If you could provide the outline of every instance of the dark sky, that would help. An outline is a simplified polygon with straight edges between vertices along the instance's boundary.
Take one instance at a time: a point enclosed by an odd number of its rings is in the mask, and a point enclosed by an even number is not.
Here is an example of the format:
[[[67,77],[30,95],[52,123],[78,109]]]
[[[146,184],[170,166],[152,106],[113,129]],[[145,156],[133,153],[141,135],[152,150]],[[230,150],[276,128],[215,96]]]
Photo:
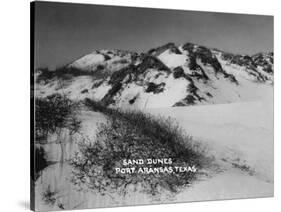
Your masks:
[[[78,4],[73,4],[42,2],[36,2],[35,23],[35,67],[47,67],[54,68],[70,62],[96,49],[118,49],[131,50],[139,52],[171,42],[178,44],[192,42],[228,51],[233,53],[252,54],[262,51],[273,51],[273,16],[264,16],[202,12],[140,8],[120,7]]]

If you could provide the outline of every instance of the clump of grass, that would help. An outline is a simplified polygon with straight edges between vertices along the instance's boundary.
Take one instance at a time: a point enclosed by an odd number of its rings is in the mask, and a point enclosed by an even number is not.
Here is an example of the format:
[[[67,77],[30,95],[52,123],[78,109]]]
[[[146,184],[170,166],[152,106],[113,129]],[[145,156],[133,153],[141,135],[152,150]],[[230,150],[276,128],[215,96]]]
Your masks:
[[[81,187],[85,186],[86,188],[104,193],[112,191],[124,194],[128,185],[141,186],[141,190],[154,196],[164,190],[175,193],[184,187],[189,185],[199,174],[195,172],[179,173],[157,173],[145,175],[135,173],[131,174],[120,175],[116,173],[114,168],[118,167],[123,159],[169,158],[173,158],[173,166],[195,166],[199,169],[203,168],[206,164],[206,158],[200,150],[200,147],[194,143],[191,137],[185,134],[183,130],[172,120],[145,114],[139,111],[123,111],[116,109],[111,109],[107,108],[103,105],[88,99],[85,104],[93,110],[104,113],[108,118],[108,122],[100,125],[95,142],[81,142],[80,147],[80,153],[77,154],[72,161],[73,171],[73,182]],[[155,165],[150,166],[155,168]]]

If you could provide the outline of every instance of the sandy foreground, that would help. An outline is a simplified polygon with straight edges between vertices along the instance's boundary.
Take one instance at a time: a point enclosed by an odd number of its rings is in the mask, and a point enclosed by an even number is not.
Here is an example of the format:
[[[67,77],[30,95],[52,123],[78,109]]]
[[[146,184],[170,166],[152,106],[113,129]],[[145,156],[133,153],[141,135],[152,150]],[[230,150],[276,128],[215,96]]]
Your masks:
[[[66,209],[89,208],[158,203],[196,201],[226,199],[260,197],[268,197],[273,196],[274,189],[273,168],[273,107],[266,101],[260,101],[258,102],[250,102],[226,104],[182,107],[148,109],[145,111],[157,116],[170,117],[176,121],[182,128],[198,142],[207,149],[208,154],[214,157],[216,162],[220,167],[220,171],[209,176],[198,180],[189,187],[183,190],[171,199],[161,200],[161,198],[156,198],[152,199],[144,194],[133,192],[125,197],[120,197],[117,195],[103,196],[97,193],[77,191],[70,181],[71,169],[67,161],[64,164],[56,163],[46,168],[36,183],[36,208],[42,210],[58,210],[58,204]],[[82,121],[82,133],[90,139],[94,139],[95,133],[97,128],[97,124],[106,121],[104,115],[95,112],[87,111],[82,111],[80,117]],[[42,193],[48,187],[52,190],[57,192],[56,196],[57,200],[54,206],[46,205],[42,199]],[[59,161],[61,154],[60,148],[56,144],[52,144],[45,148],[49,157],[54,161]],[[63,156],[66,160],[71,158],[77,149],[75,138],[65,146],[67,154]]]
[[[199,141],[202,145],[207,147],[209,154],[213,155],[223,170],[210,178],[195,183],[183,192],[178,195],[177,200],[182,201],[192,201],[239,198],[260,197],[264,197],[273,196],[274,166],[274,156],[273,127],[272,108],[268,103],[260,102],[237,103],[229,104],[215,105],[160,109],[155,109],[149,110],[152,114],[170,117],[176,120],[182,128],[186,130],[188,134],[192,135],[194,139]]]

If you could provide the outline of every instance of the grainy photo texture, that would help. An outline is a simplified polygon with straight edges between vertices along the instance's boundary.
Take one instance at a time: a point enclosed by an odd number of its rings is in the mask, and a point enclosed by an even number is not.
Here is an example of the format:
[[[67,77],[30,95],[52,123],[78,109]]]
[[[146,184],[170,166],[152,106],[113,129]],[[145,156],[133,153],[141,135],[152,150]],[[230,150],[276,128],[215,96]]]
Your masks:
[[[273,88],[274,81],[273,54],[273,17],[269,16],[125,7],[46,2],[31,2],[31,171],[31,209],[38,211],[64,210],[105,207],[245,198],[272,197],[274,189],[273,166]]]

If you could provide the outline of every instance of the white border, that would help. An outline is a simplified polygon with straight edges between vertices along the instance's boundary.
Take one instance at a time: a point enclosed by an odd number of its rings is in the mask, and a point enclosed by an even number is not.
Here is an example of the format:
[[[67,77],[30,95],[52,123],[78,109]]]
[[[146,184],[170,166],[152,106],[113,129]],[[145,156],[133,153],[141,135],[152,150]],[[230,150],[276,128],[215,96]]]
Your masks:
[[[0,111],[1,129],[0,140],[1,144],[0,153],[1,171],[0,178],[1,211],[24,211],[29,201],[29,88],[29,1],[17,0],[7,0],[1,2],[1,26],[1,40],[0,50],[1,56],[0,77],[1,107]],[[280,74],[280,34],[280,19],[281,15],[280,10],[280,6],[276,0],[257,0],[253,1],[239,0],[228,1],[222,0],[194,0],[190,1],[184,0],[174,0],[170,1],[158,0],[80,0],[76,0],[71,2],[113,5],[134,6],[161,8],[195,10],[270,15],[274,15],[275,29],[275,87],[275,194],[275,198],[222,201],[160,205],[129,207],[125,207],[110,209],[97,209],[101,211],[139,212],[148,211],[161,211],[165,212],[177,210],[178,211],[194,211],[198,212],[203,211],[215,212],[224,211],[232,212],[243,211],[276,211],[280,202],[280,162],[281,152],[280,144],[281,140],[280,133],[280,107],[280,91],[281,87]],[[94,210],[82,210],[85,212]]]

